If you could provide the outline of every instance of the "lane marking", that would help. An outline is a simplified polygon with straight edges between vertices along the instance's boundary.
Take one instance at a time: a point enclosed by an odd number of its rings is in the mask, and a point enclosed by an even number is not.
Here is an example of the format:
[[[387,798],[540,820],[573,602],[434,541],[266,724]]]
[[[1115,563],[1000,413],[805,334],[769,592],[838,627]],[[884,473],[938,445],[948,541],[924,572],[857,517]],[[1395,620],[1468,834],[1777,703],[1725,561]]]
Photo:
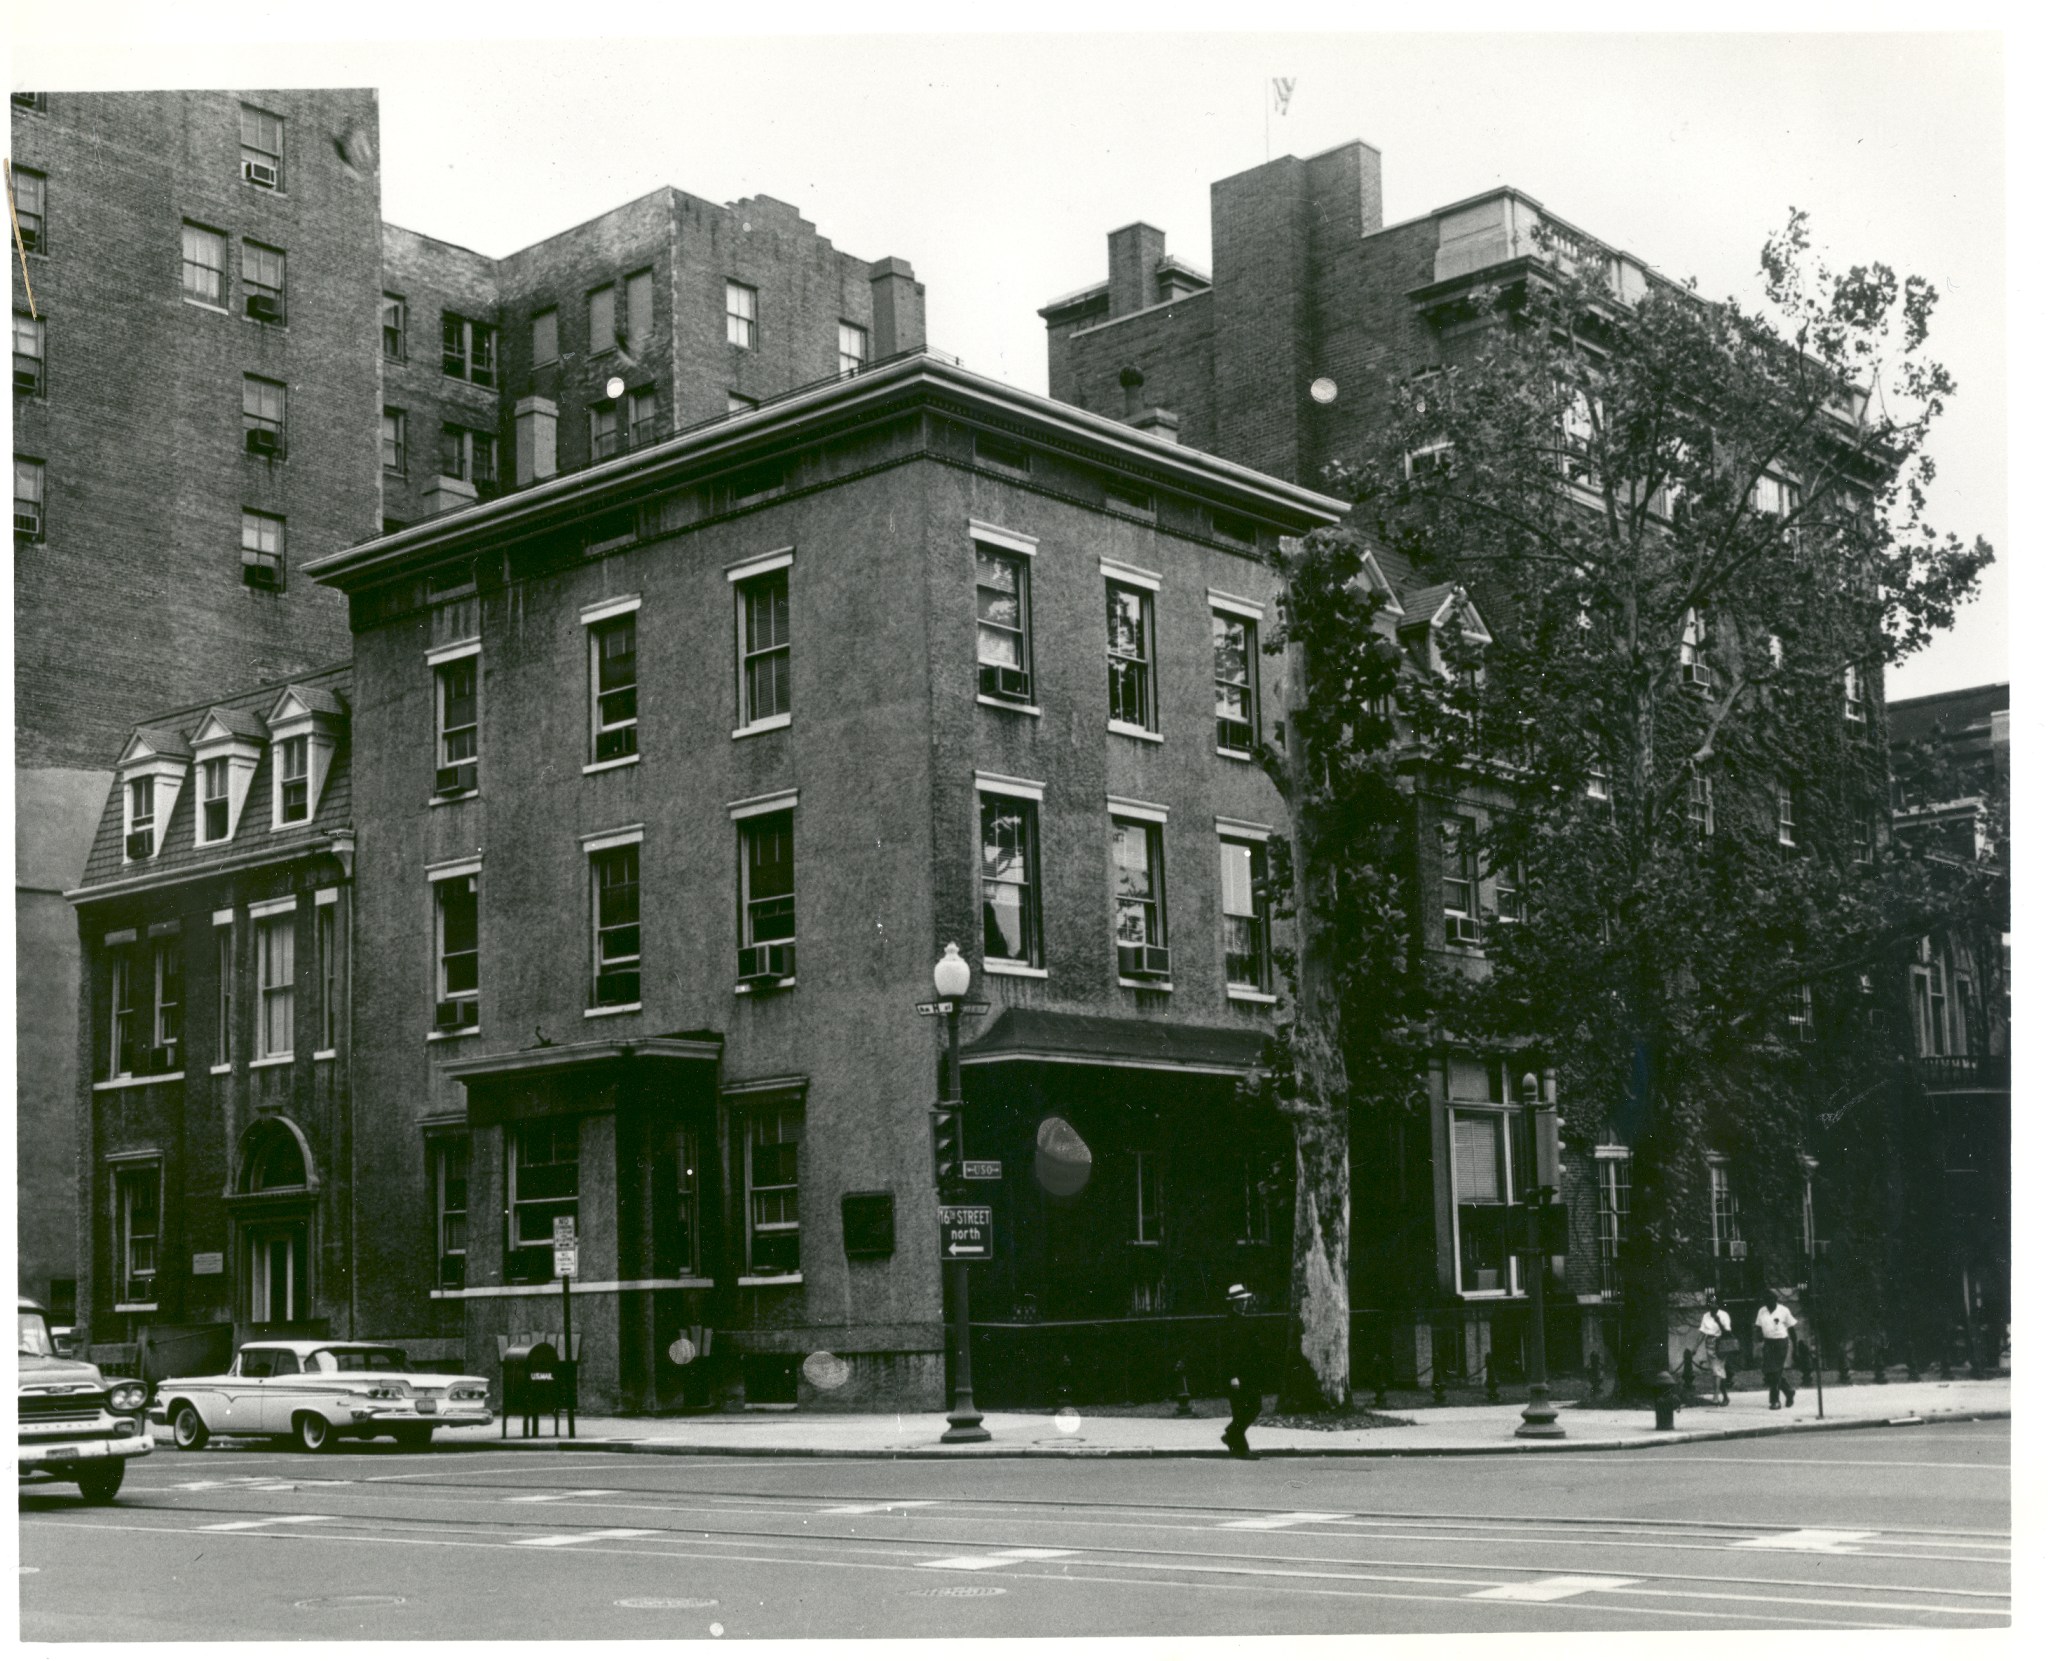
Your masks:
[[[1762,1536],[1736,1543],[1737,1549],[1777,1549],[1848,1555],[1857,1554],[1861,1548],[1861,1543],[1879,1538],[1878,1531],[1802,1528],[1785,1533]]]
[[[1273,1530],[1290,1528],[1307,1524],[1341,1522],[1349,1520],[1350,1514],[1299,1512],[1234,1520],[1214,1525],[1222,1529],[1245,1530]]]
[[[959,1556],[918,1563],[918,1568],[937,1569],[991,1569],[1011,1567],[1023,1562],[1057,1559],[1077,1555],[1076,1550],[1053,1548],[1010,1548],[1001,1551],[982,1555]]]
[[[545,1547],[562,1547],[592,1541],[646,1537],[658,1534],[660,1530],[629,1528],[615,1528],[575,1533],[529,1538],[511,1542],[518,1546]]]
[[[316,1515],[278,1515],[201,1526],[201,1531],[234,1532],[275,1525],[293,1525],[334,1522],[341,1519]]]
[[[827,1515],[867,1515],[935,1506],[942,1502],[935,1500],[893,1500],[891,1501],[838,1505],[825,1508],[820,1514]]]
[[[1533,1602],[1553,1602],[1597,1591],[1612,1591],[1641,1584],[1635,1579],[1612,1576],[1570,1574],[1549,1577],[1538,1581],[1498,1585],[1468,1594],[1470,1599]]]
[[[501,1503],[516,1504],[538,1504],[566,1500],[597,1497],[615,1494],[621,1491],[610,1489],[590,1489],[508,1497]]]

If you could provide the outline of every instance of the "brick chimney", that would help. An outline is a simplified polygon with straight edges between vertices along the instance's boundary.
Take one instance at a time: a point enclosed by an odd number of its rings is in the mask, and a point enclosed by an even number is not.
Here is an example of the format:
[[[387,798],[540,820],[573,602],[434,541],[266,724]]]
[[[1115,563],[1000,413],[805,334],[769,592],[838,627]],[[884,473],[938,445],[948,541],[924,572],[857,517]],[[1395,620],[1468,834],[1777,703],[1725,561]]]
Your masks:
[[[558,409],[553,400],[533,394],[519,400],[514,409],[515,443],[515,479],[518,486],[523,487],[554,476],[558,470],[556,437]]]
[[[876,358],[925,348],[924,286],[916,281],[911,263],[891,256],[870,264],[873,321],[871,347]]]
[[[476,486],[468,481],[439,474],[422,493],[423,516],[433,517],[475,504],[477,498]]]
[[[1110,317],[1116,317],[1143,309],[1156,301],[1158,268],[1164,256],[1165,232],[1143,222],[1135,222],[1108,234]]]

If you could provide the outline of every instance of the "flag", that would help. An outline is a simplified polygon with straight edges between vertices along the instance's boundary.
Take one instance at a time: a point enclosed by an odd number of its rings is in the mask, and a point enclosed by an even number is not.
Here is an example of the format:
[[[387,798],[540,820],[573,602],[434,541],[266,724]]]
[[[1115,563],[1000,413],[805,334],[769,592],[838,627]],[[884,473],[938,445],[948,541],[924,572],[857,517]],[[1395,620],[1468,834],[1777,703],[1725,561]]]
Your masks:
[[[1296,77],[1274,77],[1271,82],[1274,112],[1285,117],[1296,85]]]

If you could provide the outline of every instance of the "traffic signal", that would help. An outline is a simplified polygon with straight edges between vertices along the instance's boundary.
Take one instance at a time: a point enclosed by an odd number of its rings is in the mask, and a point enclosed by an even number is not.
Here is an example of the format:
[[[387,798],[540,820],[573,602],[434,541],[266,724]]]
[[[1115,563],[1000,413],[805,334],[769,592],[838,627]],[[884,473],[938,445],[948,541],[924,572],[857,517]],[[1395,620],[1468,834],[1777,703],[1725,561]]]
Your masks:
[[[942,1193],[948,1191],[961,1180],[963,1151],[962,1116],[957,1106],[939,1106],[932,1110],[933,1159],[935,1182]]]

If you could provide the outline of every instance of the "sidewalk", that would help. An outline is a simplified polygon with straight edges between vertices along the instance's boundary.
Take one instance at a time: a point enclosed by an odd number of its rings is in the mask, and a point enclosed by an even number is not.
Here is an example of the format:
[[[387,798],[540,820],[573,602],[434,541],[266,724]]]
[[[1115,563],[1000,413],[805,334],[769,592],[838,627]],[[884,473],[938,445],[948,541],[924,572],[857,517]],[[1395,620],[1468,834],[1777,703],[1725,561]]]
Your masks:
[[[770,1411],[660,1419],[578,1416],[577,1436],[500,1440],[499,1427],[442,1431],[438,1446],[679,1455],[871,1458],[1098,1457],[1223,1457],[1220,1417],[1120,1417],[1081,1410],[1062,1413],[989,1412],[983,1418],[992,1440],[979,1444],[943,1445],[944,1414],[802,1414]],[[1682,1408],[1674,1432],[1657,1432],[1649,1409],[1562,1409],[1557,1420],[1567,1435],[1559,1441],[1518,1440],[1520,1400],[1485,1406],[1400,1408],[1413,1425],[1334,1431],[1254,1427],[1251,1443],[1263,1455],[1381,1457],[1461,1455],[1653,1447],[1673,1443],[1959,1419],[2011,1417],[2011,1380],[1827,1385],[1823,1419],[1811,1390],[1801,1390],[1795,1408],[1771,1412],[1762,1391],[1738,1392],[1733,1406]]]

